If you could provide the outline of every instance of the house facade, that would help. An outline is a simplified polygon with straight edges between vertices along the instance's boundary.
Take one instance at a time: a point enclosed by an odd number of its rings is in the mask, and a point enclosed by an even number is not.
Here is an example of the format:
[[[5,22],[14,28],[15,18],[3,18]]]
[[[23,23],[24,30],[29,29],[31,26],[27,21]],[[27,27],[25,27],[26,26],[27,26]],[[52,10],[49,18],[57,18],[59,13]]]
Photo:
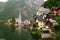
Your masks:
[[[38,26],[39,29],[45,27],[45,22],[44,21],[46,20],[43,19],[43,15],[37,12],[36,16],[35,20],[36,19],[35,21],[37,22],[39,27]]]

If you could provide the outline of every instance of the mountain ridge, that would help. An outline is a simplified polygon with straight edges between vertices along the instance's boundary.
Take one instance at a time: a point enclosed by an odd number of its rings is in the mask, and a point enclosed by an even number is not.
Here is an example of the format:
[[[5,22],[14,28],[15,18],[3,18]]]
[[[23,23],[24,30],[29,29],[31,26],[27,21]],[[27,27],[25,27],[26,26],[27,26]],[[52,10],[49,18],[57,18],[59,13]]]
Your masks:
[[[23,20],[26,19],[30,19],[31,17],[31,20],[34,14],[35,13],[36,13],[40,5],[41,7],[41,4],[44,4],[42,3],[39,5],[40,2],[38,1],[26,0],[19,0],[21,1],[17,0],[13,1],[15,0],[10,0],[5,4],[4,9],[4,11],[2,12],[0,12],[0,16],[1,18],[0,19],[7,19],[13,17],[18,17],[19,13],[18,15],[19,11],[18,13],[19,8],[22,14],[22,18]],[[36,2],[35,4],[33,3]],[[39,3],[38,4],[38,2],[39,2]],[[37,3],[37,4],[36,5],[36,3]],[[37,5],[39,6],[36,6]],[[1,15],[1,13],[2,13],[2,14]],[[4,17],[3,18],[3,16],[4,16]]]

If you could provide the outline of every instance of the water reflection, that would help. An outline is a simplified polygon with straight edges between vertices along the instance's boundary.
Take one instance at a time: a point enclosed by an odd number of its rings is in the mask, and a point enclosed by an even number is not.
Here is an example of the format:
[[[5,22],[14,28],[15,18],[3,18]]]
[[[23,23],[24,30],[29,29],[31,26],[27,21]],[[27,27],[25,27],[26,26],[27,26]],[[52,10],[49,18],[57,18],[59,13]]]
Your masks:
[[[5,26],[4,23],[0,23],[0,39],[9,40],[32,40],[32,38],[29,31],[25,31],[25,29],[21,29],[21,33],[20,31],[21,35],[19,35],[17,31],[15,32],[11,31],[6,24]]]

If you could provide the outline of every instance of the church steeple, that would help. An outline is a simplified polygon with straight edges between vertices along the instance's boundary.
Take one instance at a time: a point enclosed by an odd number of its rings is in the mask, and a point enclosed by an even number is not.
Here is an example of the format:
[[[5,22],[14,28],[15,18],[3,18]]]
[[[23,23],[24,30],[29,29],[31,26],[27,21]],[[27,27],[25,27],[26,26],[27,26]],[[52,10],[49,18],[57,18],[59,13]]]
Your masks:
[[[21,10],[19,8],[19,19],[18,17],[19,21],[18,23],[20,27],[21,23]]]
[[[21,27],[22,29],[21,24],[21,10],[19,8],[18,12],[19,12],[18,20],[18,24],[19,36],[21,32]]]

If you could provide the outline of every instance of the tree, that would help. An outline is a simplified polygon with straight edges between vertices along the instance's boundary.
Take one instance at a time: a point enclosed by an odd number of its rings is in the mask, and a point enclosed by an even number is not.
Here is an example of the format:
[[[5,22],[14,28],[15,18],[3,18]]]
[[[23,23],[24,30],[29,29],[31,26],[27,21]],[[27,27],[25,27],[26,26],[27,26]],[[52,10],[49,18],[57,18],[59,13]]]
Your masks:
[[[41,39],[40,38],[41,29],[37,29],[38,26],[36,22],[34,22],[30,25],[33,27],[31,33],[31,34],[33,38],[33,39],[37,40]]]
[[[49,0],[47,1],[43,4],[45,8],[50,8],[50,9],[55,6],[60,6],[60,0]]]
[[[15,31],[15,24],[14,26],[15,22],[15,18],[13,17],[12,17],[11,24],[11,30],[14,31]]]
[[[11,22],[13,24],[15,24],[15,18],[13,16]]]
[[[55,19],[57,23],[58,24],[54,26],[54,28],[56,31],[60,31],[60,14],[57,16],[55,16]]]
[[[60,23],[60,13],[59,15],[55,17],[55,19],[59,25]]]

